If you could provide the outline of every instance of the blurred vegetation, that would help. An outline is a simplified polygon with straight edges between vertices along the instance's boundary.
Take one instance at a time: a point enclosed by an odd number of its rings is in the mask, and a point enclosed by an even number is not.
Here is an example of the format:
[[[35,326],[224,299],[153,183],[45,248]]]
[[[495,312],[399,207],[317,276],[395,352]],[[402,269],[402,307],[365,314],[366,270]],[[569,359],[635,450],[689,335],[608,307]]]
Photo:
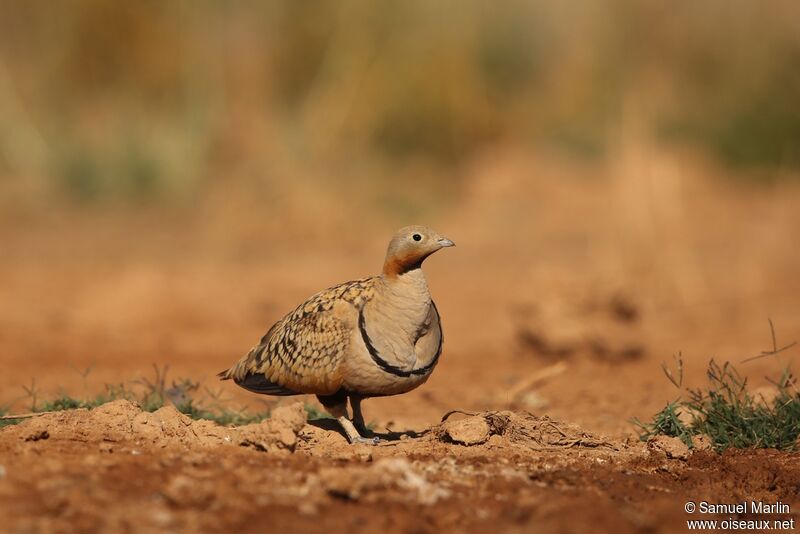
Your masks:
[[[772,171],[800,167],[800,9],[793,0],[758,3],[736,0],[680,4],[631,0],[555,2],[513,0],[499,5],[476,1],[311,2],[307,0],[219,3],[210,0],[112,3],[100,0],[64,0],[57,2],[0,2],[0,191],[21,198],[61,198],[62,193],[80,202],[145,201],[184,196],[234,183],[270,194],[277,182],[317,176],[346,180],[383,180],[387,185],[401,177],[404,165],[422,165],[440,170],[432,175],[456,177],[459,166],[483,150],[503,144],[555,150],[578,159],[605,159],[627,123],[644,124],[643,134],[660,142],[684,145],[736,168]]]
[[[270,410],[254,412],[232,406],[221,398],[220,394],[207,389],[200,391],[200,383],[187,378],[175,379],[167,383],[168,365],[162,367],[154,366],[153,378],[143,378],[126,383],[114,384],[106,384],[103,392],[95,395],[89,395],[86,380],[91,370],[78,371],[84,381],[84,389],[88,391],[79,398],[63,392],[54,398],[41,402],[35,381],[23,388],[30,402],[29,409],[31,413],[39,413],[79,409],[92,409],[111,401],[123,399],[136,403],[143,411],[152,412],[171,404],[180,412],[194,419],[210,420],[224,426],[257,423],[269,418]],[[305,404],[308,420],[331,418],[328,414],[315,405]],[[24,418],[0,419],[0,428],[22,422]],[[19,415],[19,411],[9,415],[9,408],[0,405],[0,416]]]
[[[712,359],[709,363],[706,373],[708,380],[708,388],[685,389],[686,397],[670,402],[647,423],[634,419],[633,423],[640,428],[640,440],[645,441],[654,436],[663,435],[680,438],[689,448],[694,448],[693,436],[704,436],[708,438],[712,447],[719,452],[729,448],[772,448],[782,450],[797,450],[800,445],[800,392],[797,388],[797,382],[787,365],[778,380],[772,381],[771,391],[756,394],[749,389],[747,381],[729,361],[720,366]],[[675,373],[662,363],[662,368],[667,378],[679,389],[683,390],[683,360],[679,354],[676,358],[677,367]],[[773,357],[795,346],[795,341],[778,349],[773,325],[771,320],[772,348],[743,362],[765,357]]]
[[[143,378],[126,383],[114,384],[106,384],[103,392],[95,395],[89,394],[86,382],[92,368],[77,372],[83,377],[85,394],[79,398],[63,392],[50,400],[41,401],[35,380],[28,386],[22,386],[30,402],[29,409],[31,413],[37,413],[78,409],[92,409],[111,401],[123,399],[136,403],[145,411],[153,412],[167,405],[173,405],[178,411],[195,419],[211,420],[221,425],[240,425],[259,422],[269,417],[269,411],[253,412],[234,408],[220,398],[219,394],[207,389],[200,391],[200,383],[186,378],[172,380],[168,384],[167,377],[169,366],[154,366],[154,374],[152,378]],[[0,427],[21,422],[21,418],[0,420]],[[2,409],[0,415],[8,415],[8,409]]]
[[[720,452],[728,448],[772,448],[782,450],[797,450],[800,436],[800,398],[794,378],[787,371],[775,385],[775,397],[769,400],[750,393],[745,380],[728,362],[721,366],[712,361],[708,367],[709,390],[689,390],[689,400],[671,402],[648,423],[634,421],[641,430],[640,438],[645,441],[653,436],[662,435],[680,438],[688,447],[693,448],[692,436],[707,435],[713,448]],[[682,419],[681,414],[686,414],[689,420]]]

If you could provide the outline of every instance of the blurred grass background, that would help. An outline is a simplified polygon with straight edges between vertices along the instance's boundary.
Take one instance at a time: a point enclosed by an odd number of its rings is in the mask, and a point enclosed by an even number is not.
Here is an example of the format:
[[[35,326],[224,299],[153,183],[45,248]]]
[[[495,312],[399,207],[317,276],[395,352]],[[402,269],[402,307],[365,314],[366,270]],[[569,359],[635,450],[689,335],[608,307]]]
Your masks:
[[[608,159],[630,125],[649,142],[684,150],[733,170],[728,175],[768,181],[798,175],[800,156],[800,4],[791,0],[760,2],[736,0],[672,3],[627,0],[566,2],[512,1],[500,4],[470,1],[313,2],[289,0],[262,2],[64,0],[56,2],[24,2],[0,1],[0,195],[3,211],[51,209],[53,205],[86,207],[190,204],[206,194],[234,189],[263,202],[281,202],[297,188],[334,195],[356,192],[381,209],[413,215],[458,190],[465,165],[498,146],[512,146],[600,164]]]
[[[288,309],[322,287],[378,271],[389,233],[408,223],[428,224],[459,244],[425,266],[447,327],[447,355],[429,390],[437,402],[419,417],[434,420],[469,388],[470,407],[497,408],[493,394],[545,364],[534,356],[520,356],[519,334],[534,329],[570,343],[595,327],[612,346],[633,338],[647,356],[626,366],[584,360],[571,366],[569,384],[553,382],[553,414],[612,426],[655,413],[674,392],[661,389],[657,363],[680,349],[687,355],[687,375],[704,376],[708,355],[752,354],[762,348],[766,318],[773,318],[779,337],[792,342],[800,329],[800,249],[796,245],[800,214],[800,5],[796,0],[711,0],[667,3],[650,0],[513,1],[326,1],[96,0],[0,1],[0,365],[0,404],[18,403],[19,386],[34,376],[51,395],[81,385],[76,369],[96,365],[96,386],[151,372],[149,364],[170,362],[178,375],[213,379]],[[614,329],[581,315],[585,299],[604,302],[621,293],[643,321]],[[419,411],[414,395],[382,404],[386,418]],[[642,384],[639,389],[615,394],[619,383]]]

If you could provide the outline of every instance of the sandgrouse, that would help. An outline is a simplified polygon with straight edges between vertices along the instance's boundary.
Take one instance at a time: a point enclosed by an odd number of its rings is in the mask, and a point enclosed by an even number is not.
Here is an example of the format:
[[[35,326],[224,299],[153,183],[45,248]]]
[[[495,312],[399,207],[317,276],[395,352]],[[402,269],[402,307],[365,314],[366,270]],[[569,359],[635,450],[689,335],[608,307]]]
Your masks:
[[[443,337],[439,314],[430,294],[421,266],[427,257],[444,247],[454,246],[453,242],[422,226],[408,226],[399,230],[390,241],[381,274],[340,284],[315,294],[273,325],[256,346],[229,369],[218,374],[222,380],[232,379],[241,387],[260,394],[277,395],[316,394],[320,402],[338,421],[351,443],[374,442],[361,436],[365,429],[360,403],[364,398],[405,393],[423,384],[431,374],[441,355]],[[347,418],[347,398],[352,408],[352,421]]]

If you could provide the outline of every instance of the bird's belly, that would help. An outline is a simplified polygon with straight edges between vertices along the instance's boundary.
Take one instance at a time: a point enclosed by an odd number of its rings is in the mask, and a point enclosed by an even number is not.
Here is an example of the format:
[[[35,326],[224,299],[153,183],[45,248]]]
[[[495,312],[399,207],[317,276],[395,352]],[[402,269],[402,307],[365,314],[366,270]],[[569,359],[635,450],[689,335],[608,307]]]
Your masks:
[[[358,393],[365,396],[385,396],[401,394],[410,391],[423,384],[428,378],[432,371],[424,375],[413,375],[409,377],[401,377],[390,374],[375,366],[371,368],[364,366],[360,366],[351,369],[343,383],[343,387],[348,391]]]

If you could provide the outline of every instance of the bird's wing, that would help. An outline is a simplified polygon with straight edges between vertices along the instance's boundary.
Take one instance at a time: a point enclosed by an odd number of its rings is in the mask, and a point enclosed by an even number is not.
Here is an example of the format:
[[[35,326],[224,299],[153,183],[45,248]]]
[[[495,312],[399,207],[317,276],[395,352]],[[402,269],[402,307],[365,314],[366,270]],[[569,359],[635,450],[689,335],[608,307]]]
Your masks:
[[[342,379],[340,364],[348,349],[355,325],[347,312],[360,307],[373,296],[374,279],[368,278],[345,283],[325,290],[313,296],[272,326],[260,342],[230,369],[219,374],[222,379],[232,379],[241,386],[254,392],[275,395],[288,395],[304,393],[332,394],[341,387]]]

